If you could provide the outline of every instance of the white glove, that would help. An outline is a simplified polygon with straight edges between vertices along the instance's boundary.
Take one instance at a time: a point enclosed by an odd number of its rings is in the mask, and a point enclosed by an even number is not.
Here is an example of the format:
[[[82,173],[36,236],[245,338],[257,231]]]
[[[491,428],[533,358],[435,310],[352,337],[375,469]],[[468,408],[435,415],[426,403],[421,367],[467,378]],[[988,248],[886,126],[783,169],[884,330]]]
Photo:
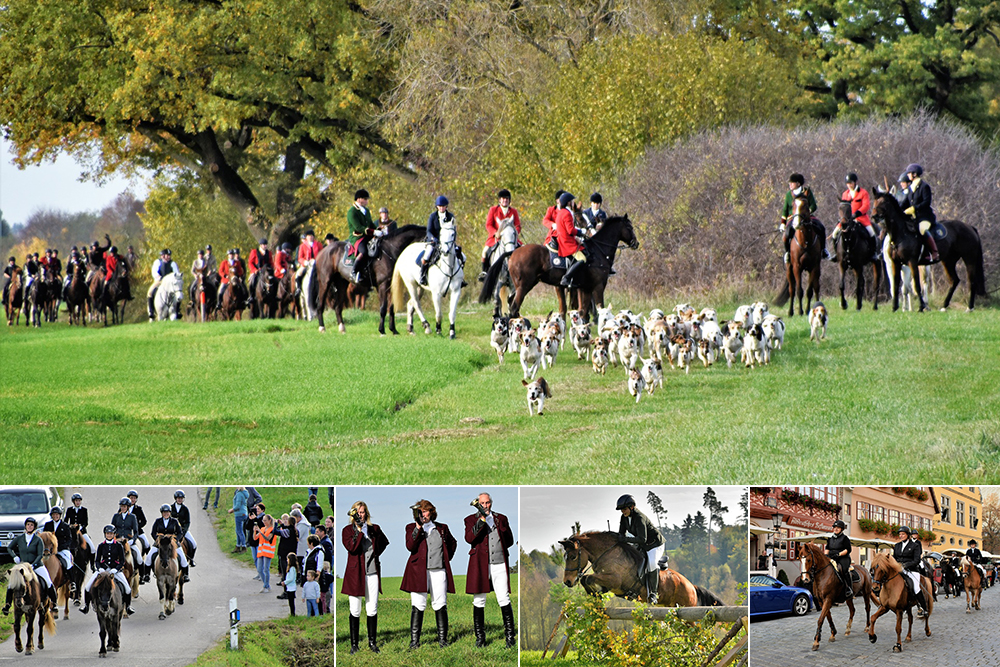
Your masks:
[[[375,229],[373,233],[374,237],[380,237],[385,236],[387,232],[384,230],[379,229]]]
[[[778,231],[782,233],[784,233],[786,228],[786,225],[783,223],[781,223],[778,228]]]
[[[119,571],[118,569],[114,568],[110,569],[109,572],[113,575],[117,574]]]
[[[19,564],[21,561],[19,557],[15,556],[14,558],[14,562],[15,564]]]

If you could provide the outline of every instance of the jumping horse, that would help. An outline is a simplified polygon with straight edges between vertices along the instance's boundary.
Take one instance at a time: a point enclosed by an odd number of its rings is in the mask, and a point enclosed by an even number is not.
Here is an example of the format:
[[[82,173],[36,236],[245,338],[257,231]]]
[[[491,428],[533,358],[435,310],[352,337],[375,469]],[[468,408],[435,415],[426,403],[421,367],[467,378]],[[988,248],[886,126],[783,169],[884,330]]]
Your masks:
[[[828,621],[830,628],[830,642],[834,642],[837,634],[831,611],[832,605],[845,600],[844,586],[833,561],[823,553],[823,549],[816,544],[802,543],[801,547],[802,579],[805,583],[812,582],[812,592],[820,611],[812,650],[815,651],[819,648],[824,618]],[[859,582],[852,582],[852,589],[855,596],[860,596],[864,601],[866,613],[866,633],[871,623],[871,599],[872,583],[869,574],[862,568],[853,569],[859,576]],[[849,613],[845,636],[850,636],[855,611],[854,598],[846,599]]]
[[[34,623],[37,615],[39,628],[37,642],[39,651],[44,649],[43,629],[51,635],[56,635],[56,626],[49,600],[42,592],[42,584],[28,562],[14,565],[7,575],[8,583],[8,591],[14,610],[14,619],[15,649],[19,654],[23,649],[26,655],[32,655],[34,651]],[[26,630],[26,645],[22,645],[21,634],[22,616],[25,620]]]
[[[895,612],[897,641],[893,648],[894,653],[902,652],[901,639],[902,616],[905,611],[909,623],[906,641],[910,642],[912,638],[913,615],[912,608],[917,602],[910,594],[910,587],[903,572],[902,566],[887,552],[880,552],[874,556],[871,571],[873,586],[872,591],[880,606],[872,617],[868,629],[869,640],[872,644],[876,643],[875,624],[879,617],[891,610]],[[930,637],[929,618],[933,609],[933,593],[931,580],[925,576],[920,576],[920,585],[929,609],[924,619],[926,636]]]
[[[108,648],[117,653],[120,648],[120,629],[124,611],[122,591],[114,579],[114,575],[109,572],[103,572],[97,576],[92,587],[92,595],[99,624],[99,634],[101,643],[99,657],[106,657]]]
[[[645,602],[648,598],[648,592],[638,572],[645,556],[622,540],[618,533],[606,531],[589,531],[575,534],[559,542],[565,552],[565,565],[563,583],[568,587],[573,587],[578,581],[590,595],[597,595],[609,591],[620,597],[635,598]],[[673,607],[710,606],[723,606],[722,600],[700,586],[696,586],[677,572],[668,569],[659,571],[658,599],[657,606]]]
[[[631,220],[626,215],[610,217],[592,237],[584,241],[585,253],[588,257],[587,265],[574,275],[577,299],[574,305],[582,312],[585,321],[589,321],[591,308],[604,306],[604,294],[619,244],[623,243],[633,250],[639,247]],[[554,286],[559,304],[559,311],[565,321],[567,313],[565,290],[560,284],[567,269],[552,266],[549,248],[538,244],[528,244],[515,249],[510,255],[506,264],[515,292],[510,302],[510,317],[518,317],[520,308],[527,294],[540,282]],[[494,263],[488,272],[478,299],[480,303],[486,303],[495,296],[500,275],[505,266],[501,263]],[[579,220],[579,209],[573,212]]]
[[[869,264],[873,268],[874,286],[872,309],[877,310],[883,267],[881,259],[872,262],[872,252],[877,239],[871,238],[864,226],[853,218],[851,202],[843,200],[839,206],[841,236],[837,249],[837,261],[840,268],[840,287],[841,307],[845,310],[849,307],[845,295],[845,279],[848,270],[853,270],[856,281],[856,310],[861,311],[866,281],[864,273]]]
[[[899,290],[902,265],[909,265],[913,276],[913,285],[920,302],[920,313],[929,308],[918,279],[922,245],[916,221],[906,215],[894,196],[875,187],[873,191],[873,206],[872,219],[883,225],[886,231],[883,253],[890,278],[894,312],[899,308]],[[982,242],[976,228],[958,220],[938,221],[940,228],[932,226],[930,233],[934,234],[942,265],[951,284],[940,310],[946,310],[960,281],[955,269],[960,258],[964,262],[969,281],[969,301],[967,311],[974,310],[976,296],[986,296]]]
[[[810,310],[813,297],[819,300],[822,256],[824,241],[812,221],[807,199],[803,197],[797,197],[793,200],[792,213],[787,223],[795,230],[789,246],[789,260],[786,270],[787,274],[789,305],[789,317],[793,317],[796,294],[798,298],[798,311],[800,316],[804,314],[802,299],[804,290],[806,295],[806,311]],[[804,287],[803,276],[808,272],[808,284]]]
[[[967,602],[967,613],[971,613],[972,609],[981,610],[980,603],[984,581],[978,569],[967,556],[963,556],[960,563],[960,567],[964,582],[964,586]]]

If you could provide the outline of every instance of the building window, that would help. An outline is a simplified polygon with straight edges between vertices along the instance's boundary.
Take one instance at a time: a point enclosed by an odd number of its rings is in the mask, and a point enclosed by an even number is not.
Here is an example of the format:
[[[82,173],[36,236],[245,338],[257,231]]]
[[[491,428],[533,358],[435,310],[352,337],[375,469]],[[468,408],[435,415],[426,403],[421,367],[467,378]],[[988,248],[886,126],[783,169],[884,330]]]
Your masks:
[[[951,515],[950,510],[950,497],[946,495],[941,495],[941,521],[945,523],[952,523]]]
[[[960,538],[958,542],[960,547],[961,546],[963,545],[963,540]]]
[[[974,505],[969,507],[970,528],[974,530],[978,527],[977,513],[977,509]]]
[[[956,525],[963,527],[965,526],[965,503],[962,501],[956,501]]]
[[[952,537],[950,539],[950,544],[954,545],[955,541],[955,539],[956,538]],[[846,596],[846,593],[845,594]]]
[[[871,506],[867,503],[858,500],[857,505],[857,518],[860,520],[864,519],[866,520],[871,518],[870,511]]]
[[[890,509],[888,513],[889,521],[890,525],[899,525],[900,519],[900,515],[899,511],[894,509]]]

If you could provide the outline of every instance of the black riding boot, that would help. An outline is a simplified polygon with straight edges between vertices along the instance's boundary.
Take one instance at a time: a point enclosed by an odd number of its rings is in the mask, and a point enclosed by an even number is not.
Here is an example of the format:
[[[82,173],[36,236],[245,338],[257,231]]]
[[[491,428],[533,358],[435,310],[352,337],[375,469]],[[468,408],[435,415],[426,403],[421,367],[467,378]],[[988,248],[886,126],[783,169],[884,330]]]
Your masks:
[[[825,232],[825,227],[822,223],[815,219],[811,220],[817,229],[820,240],[822,255],[822,259],[832,260],[831,256],[827,248],[827,238]]]
[[[513,610],[511,604],[500,608],[503,621],[505,639],[507,648],[514,648],[517,643],[517,634],[515,626]]]
[[[152,570],[152,566],[147,566],[143,563],[138,566],[140,574],[140,584],[148,583],[150,579],[150,574]]]
[[[182,579],[184,583],[190,582],[189,571],[189,566],[181,567]]]
[[[854,595],[850,572],[849,571],[840,577],[844,586],[845,592],[845,600],[852,599]]]
[[[473,610],[475,645],[477,648],[486,647],[485,630],[485,609],[481,607],[475,607],[474,605]]]
[[[489,260],[487,256],[482,259],[482,267],[481,272],[478,278],[478,282],[484,282],[486,278],[487,273],[489,269]]]
[[[447,606],[445,606],[440,609],[435,611],[439,646],[446,647],[450,645],[448,638],[448,617]]]
[[[368,644],[371,651],[375,653],[380,653],[377,644],[377,615],[372,616],[367,616],[367,626]]]
[[[148,316],[151,321],[155,319],[154,301],[154,297],[148,297],[147,302]]]
[[[647,579],[646,583],[647,587],[647,601],[649,605],[656,605],[658,601],[659,571],[655,570],[647,573]]]
[[[576,261],[566,272],[561,280],[560,285],[565,288],[569,288],[572,287],[571,280],[572,276],[583,266],[585,265],[585,261]]]
[[[421,264],[421,270],[420,277],[419,281],[422,286],[427,286],[428,282],[428,277],[429,263],[424,260]]]
[[[90,605],[91,601],[91,596],[90,592],[84,591],[84,605],[80,611],[85,614],[89,612]]]
[[[193,567],[197,565],[196,564],[194,559],[197,548],[196,547],[192,547],[188,556],[189,567]]]
[[[58,600],[56,590],[53,586],[47,586],[47,595],[52,604],[53,609],[56,609],[58,606]]]
[[[925,615],[928,611],[928,605],[922,589],[918,589],[918,591],[915,596],[916,601],[919,608]]]
[[[350,654],[353,655],[359,651],[360,631],[360,618],[349,614],[349,630],[351,647]]]
[[[355,260],[355,262],[351,277],[351,282],[357,284],[361,283],[362,275],[366,267],[366,255],[364,250],[361,250]]]
[[[411,641],[409,647],[411,649],[415,649],[419,647],[420,643],[423,619],[423,611],[411,606],[411,625],[410,623]]]
[[[132,593],[124,594],[123,592],[123,602],[125,609],[125,613],[130,616],[135,614],[136,612],[131,605]]]

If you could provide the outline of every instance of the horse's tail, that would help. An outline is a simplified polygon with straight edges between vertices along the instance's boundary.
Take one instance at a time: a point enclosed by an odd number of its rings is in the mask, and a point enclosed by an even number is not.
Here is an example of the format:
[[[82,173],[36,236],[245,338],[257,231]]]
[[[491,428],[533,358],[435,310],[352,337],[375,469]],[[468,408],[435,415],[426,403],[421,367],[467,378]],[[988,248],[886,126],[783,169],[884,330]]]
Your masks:
[[[499,260],[494,262],[490,267],[488,271],[478,298],[478,303],[484,304],[491,300],[493,297],[499,276],[503,268],[504,260],[509,257],[511,253],[505,253]]]
[[[972,227],[978,245],[974,248],[975,256],[973,260],[975,275],[973,283],[970,287],[974,294],[982,296],[987,296],[985,281],[984,256],[981,239],[976,228]]]
[[[317,311],[318,293],[318,273],[315,262],[307,271],[303,278],[303,282],[307,277],[309,280],[309,287],[306,298],[308,307],[313,312]],[[310,271],[312,275],[310,276]],[[331,260],[332,262],[332,253]]]
[[[44,630],[51,636],[57,635],[57,628],[55,619],[54,610],[47,605],[44,605]]]
[[[789,296],[789,283],[787,277],[782,288],[773,301],[774,306],[783,307],[787,303]]]
[[[405,311],[406,307],[406,301],[407,293],[400,270],[398,260],[393,272],[391,283],[391,294],[393,306],[396,313],[401,313]]]
[[[724,606],[722,600],[706,589],[699,586],[695,586],[697,596],[698,606]]]

